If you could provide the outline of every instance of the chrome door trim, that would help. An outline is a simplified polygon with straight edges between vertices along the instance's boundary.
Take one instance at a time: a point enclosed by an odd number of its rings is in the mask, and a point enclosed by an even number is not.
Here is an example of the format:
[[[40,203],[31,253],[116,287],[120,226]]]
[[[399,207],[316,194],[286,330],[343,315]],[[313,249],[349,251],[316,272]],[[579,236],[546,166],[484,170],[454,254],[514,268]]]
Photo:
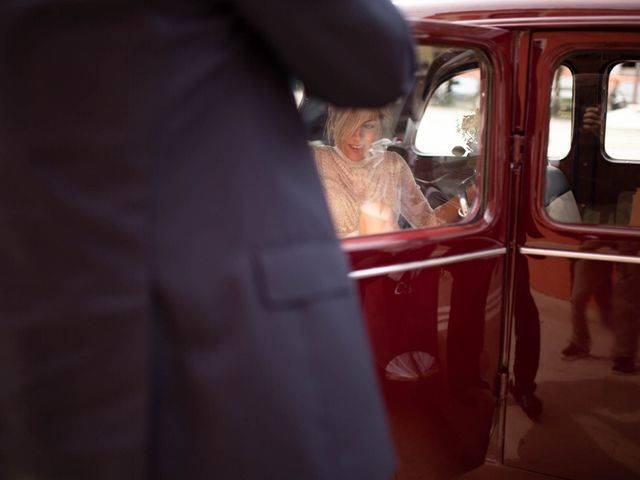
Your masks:
[[[456,263],[479,259],[490,258],[506,254],[506,247],[495,248],[457,255],[447,256],[437,258],[378,267],[359,270],[355,270],[349,273],[349,277],[354,280],[414,270],[434,267]]]
[[[640,256],[634,256],[610,254],[606,254],[583,252],[570,251],[554,249],[547,249],[531,247],[520,247],[519,252],[525,255],[534,255],[556,257],[571,259],[593,260],[635,264],[640,264]]]

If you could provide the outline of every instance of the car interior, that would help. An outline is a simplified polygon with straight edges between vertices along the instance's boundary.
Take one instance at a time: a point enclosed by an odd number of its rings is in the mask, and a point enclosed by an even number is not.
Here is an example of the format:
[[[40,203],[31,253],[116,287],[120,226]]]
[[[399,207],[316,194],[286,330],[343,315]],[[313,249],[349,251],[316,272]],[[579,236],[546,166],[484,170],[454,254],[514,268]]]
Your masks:
[[[431,206],[435,209],[457,195],[461,198],[458,221],[470,221],[469,212],[478,212],[479,205],[469,205],[466,193],[468,188],[477,183],[482,141],[482,111],[484,107],[481,103],[487,82],[488,75],[480,54],[470,49],[418,46],[419,67],[413,88],[410,93],[390,106],[393,118],[392,130],[388,134],[390,141],[386,149],[398,153],[410,167],[415,180]],[[327,103],[312,95],[302,94],[298,103],[299,112],[306,129],[308,142],[326,144],[324,129],[327,113]],[[401,229],[412,228],[405,220],[400,218]],[[465,123],[473,125],[467,129]]]

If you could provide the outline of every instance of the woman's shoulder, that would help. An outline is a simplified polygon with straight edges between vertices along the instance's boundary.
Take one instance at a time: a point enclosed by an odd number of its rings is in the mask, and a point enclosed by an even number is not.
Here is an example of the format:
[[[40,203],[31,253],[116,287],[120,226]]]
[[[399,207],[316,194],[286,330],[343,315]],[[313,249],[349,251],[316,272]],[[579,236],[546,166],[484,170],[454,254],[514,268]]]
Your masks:
[[[338,161],[339,156],[337,150],[333,146],[322,144],[311,144],[312,153],[316,164],[321,170],[334,168]]]
[[[394,162],[395,163],[404,162],[404,160],[397,152],[390,150],[385,150],[384,154],[385,156],[385,160]]]
[[[329,151],[333,149],[333,147],[325,144],[314,141],[315,142],[309,142],[309,145],[314,152],[325,152]]]
[[[405,171],[409,169],[408,165],[402,156],[400,156],[396,151],[385,150],[384,155],[384,160],[387,168],[391,169],[395,172]]]
[[[320,160],[324,159],[329,158],[334,154],[334,148],[328,145],[311,143],[310,146],[313,154],[316,160]]]

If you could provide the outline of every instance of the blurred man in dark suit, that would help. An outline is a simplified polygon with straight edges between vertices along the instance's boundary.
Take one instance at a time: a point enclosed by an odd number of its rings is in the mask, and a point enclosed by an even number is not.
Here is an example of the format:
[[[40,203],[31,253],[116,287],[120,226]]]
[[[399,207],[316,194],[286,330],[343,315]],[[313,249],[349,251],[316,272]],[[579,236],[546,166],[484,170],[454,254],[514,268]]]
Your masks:
[[[411,86],[413,62],[411,39],[403,20],[388,0],[29,0],[1,0],[0,4],[0,479],[331,479],[388,478],[393,460],[358,307],[290,91],[293,77],[302,81],[309,90],[335,104],[369,107],[388,103]]]

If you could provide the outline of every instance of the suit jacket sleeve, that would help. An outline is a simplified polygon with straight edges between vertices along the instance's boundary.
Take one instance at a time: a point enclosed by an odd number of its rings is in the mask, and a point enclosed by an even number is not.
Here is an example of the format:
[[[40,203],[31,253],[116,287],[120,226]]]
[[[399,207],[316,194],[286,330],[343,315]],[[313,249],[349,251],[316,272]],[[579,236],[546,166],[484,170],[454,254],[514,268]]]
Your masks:
[[[387,0],[234,0],[238,7],[247,20],[269,45],[288,70],[303,82],[308,90],[334,104],[344,106],[374,107],[389,103],[409,90],[413,82],[414,60],[413,42],[407,25],[396,8]]]

